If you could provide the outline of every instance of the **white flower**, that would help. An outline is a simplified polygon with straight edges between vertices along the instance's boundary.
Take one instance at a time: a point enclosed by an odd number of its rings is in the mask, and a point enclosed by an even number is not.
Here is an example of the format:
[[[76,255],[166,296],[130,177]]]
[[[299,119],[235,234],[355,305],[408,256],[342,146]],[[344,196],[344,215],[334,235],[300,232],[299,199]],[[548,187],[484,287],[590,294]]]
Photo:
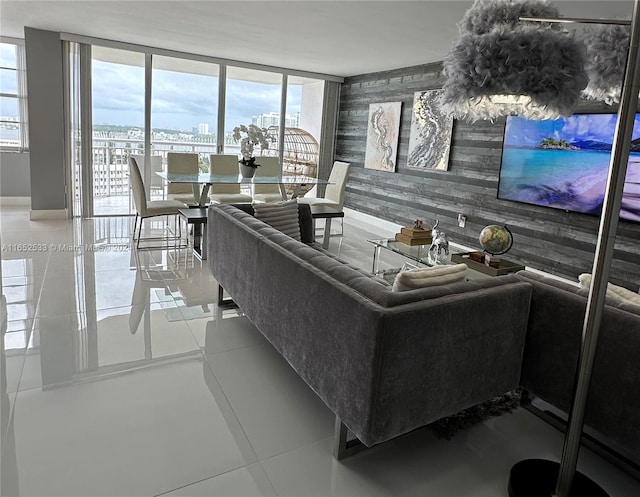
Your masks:
[[[254,146],[259,145],[262,151],[269,148],[269,142],[266,134],[267,132],[266,128],[260,128],[255,125],[251,124],[247,126],[243,125],[235,127],[233,131],[233,138],[236,142],[240,140],[241,144],[241,154],[244,159],[248,159],[253,156]],[[245,136],[241,137],[243,133]]]

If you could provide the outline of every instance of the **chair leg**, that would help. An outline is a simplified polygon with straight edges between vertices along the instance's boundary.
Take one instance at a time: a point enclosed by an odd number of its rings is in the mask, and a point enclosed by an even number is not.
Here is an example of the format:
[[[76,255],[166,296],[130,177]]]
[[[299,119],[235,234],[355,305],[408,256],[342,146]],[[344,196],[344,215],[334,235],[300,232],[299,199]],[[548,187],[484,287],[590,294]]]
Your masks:
[[[133,240],[135,241],[136,239],[136,229],[139,215],[136,212],[134,220],[134,225],[132,235]]]
[[[141,231],[143,223],[143,219],[140,215],[140,223],[138,227],[138,234],[136,248],[139,249],[140,240],[141,236]]]
[[[145,242],[156,241],[161,241],[168,242],[173,241],[175,242],[173,248],[184,248],[188,245],[182,246],[182,224],[178,214],[175,214],[173,227],[171,227],[171,218],[172,214],[165,214],[163,219],[165,219],[164,226],[165,233],[159,237],[144,237]],[[136,248],[141,249],[140,244],[142,237],[143,220],[151,218],[142,218],[141,216],[136,216],[134,223],[134,229],[133,238],[136,243]],[[166,244],[161,246],[146,246],[142,249],[157,249],[172,248]],[[138,217],[140,217],[140,221],[138,224],[137,221]]]

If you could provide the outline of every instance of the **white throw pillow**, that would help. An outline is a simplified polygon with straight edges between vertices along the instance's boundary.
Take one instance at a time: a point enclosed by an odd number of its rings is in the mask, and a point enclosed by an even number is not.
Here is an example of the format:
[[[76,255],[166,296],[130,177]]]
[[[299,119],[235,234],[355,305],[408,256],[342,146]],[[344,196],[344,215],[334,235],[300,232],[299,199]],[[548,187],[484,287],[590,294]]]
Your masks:
[[[406,291],[426,287],[454,283],[465,279],[467,268],[466,264],[455,264],[453,265],[446,265],[412,269],[400,272],[396,277],[393,286],[393,291]]]
[[[607,290],[607,297],[626,303],[632,303],[640,306],[640,294],[637,294],[632,291],[622,287],[608,283]],[[588,290],[590,287],[592,275],[589,273],[584,273],[578,276],[580,287]]]
[[[253,205],[255,217],[297,240],[301,241],[298,211],[298,204],[296,199],[274,203],[257,203]]]

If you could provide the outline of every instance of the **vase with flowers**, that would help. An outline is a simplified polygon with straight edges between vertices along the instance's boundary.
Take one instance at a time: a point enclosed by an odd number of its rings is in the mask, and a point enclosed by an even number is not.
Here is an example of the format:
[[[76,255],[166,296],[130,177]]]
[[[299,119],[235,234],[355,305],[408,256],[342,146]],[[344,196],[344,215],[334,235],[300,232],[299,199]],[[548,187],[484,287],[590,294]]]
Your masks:
[[[253,155],[255,146],[259,145],[261,151],[269,148],[269,141],[267,137],[267,130],[252,124],[247,126],[243,125],[235,127],[233,131],[233,138],[235,142],[240,141],[242,158],[239,162],[241,175],[245,178],[252,178],[260,164],[256,163],[256,157]]]

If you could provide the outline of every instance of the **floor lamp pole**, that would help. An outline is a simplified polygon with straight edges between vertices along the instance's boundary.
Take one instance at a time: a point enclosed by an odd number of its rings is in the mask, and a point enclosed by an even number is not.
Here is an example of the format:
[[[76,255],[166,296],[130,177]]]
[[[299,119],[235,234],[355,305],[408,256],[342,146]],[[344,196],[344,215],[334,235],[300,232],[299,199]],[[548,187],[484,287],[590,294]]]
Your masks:
[[[589,292],[583,327],[582,341],[577,370],[572,405],[560,464],[538,459],[521,461],[512,468],[509,484],[509,496],[514,497],[548,497],[607,496],[606,492],[584,475],[576,471],[588,393],[605,302],[610,268],[612,260],[626,174],[640,86],[640,65],[638,61],[638,46],[640,42],[640,19],[639,0],[635,0],[630,30],[630,44],[622,89],[604,202],[600,223]]]
[[[583,341],[580,357],[573,403],[569,419],[568,429],[564,445],[556,491],[558,497],[569,497],[576,468],[587,398],[605,300],[610,268],[613,254],[619,215],[629,156],[640,87],[638,56],[638,45],[640,41],[640,15],[638,0],[635,0],[630,32],[630,44],[624,80],[622,87],[606,192],[601,217],[591,282],[583,330]]]

